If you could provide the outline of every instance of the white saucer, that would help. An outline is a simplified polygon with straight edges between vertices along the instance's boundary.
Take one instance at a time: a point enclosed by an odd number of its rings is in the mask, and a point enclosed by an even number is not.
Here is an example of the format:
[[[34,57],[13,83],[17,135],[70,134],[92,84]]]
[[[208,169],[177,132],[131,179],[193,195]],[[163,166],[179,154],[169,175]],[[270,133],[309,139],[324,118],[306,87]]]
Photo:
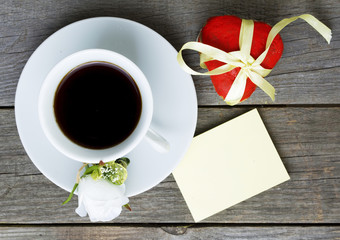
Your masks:
[[[21,75],[17,89],[15,103],[15,111],[16,121],[20,137],[24,147],[31,160],[42,173],[55,184],[68,191],[72,189],[76,179],[76,173],[82,164],[72,160],[59,152],[51,145],[45,136],[39,124],[38,113],[38,96],[43,80],[52,67],[63,58],[73,53],[84,49],[95,48],[101,48],[115,51],[125,56],[134,62],[145,74],[151,86],[154,99],[154,113],[151,127],[162,135],[169,141],[171,148],[170,152],[163,154],[156,152],[145,139],[131,152],[127,156],[132,161],[128,168],[128,178],[126,182],[126,196],[133,196],[143,192],[155,186],[169,175],[180,161],[190,144],[195,131],[197,116],[197,102],[195,89],[191,76],[182,71],[176,60],[177,52],[162,36],[141,24],[126,19],[107,17],[100,17],[83,20],[69,25],[61,29],[52,35],[39,46],[29,59]]]

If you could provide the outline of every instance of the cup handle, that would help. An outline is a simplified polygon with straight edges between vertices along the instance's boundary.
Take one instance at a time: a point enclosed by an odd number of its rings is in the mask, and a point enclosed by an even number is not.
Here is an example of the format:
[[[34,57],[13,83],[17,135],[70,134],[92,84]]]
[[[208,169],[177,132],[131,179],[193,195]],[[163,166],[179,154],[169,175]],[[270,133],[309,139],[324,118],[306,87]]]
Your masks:
[[[169,152],[170,148],[170,144],[169,143],[166,139],[156,132],[153,129],[149,128],[146,134],[146,138],[152,147],[156,150],[161,153],[165,153]]]

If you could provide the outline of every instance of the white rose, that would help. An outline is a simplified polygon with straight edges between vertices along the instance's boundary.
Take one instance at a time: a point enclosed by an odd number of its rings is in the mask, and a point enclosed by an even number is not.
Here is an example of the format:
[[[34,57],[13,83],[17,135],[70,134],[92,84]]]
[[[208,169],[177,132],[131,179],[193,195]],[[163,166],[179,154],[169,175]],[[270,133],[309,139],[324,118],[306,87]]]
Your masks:
[[[78,207],[75,211],[79,216],[84,217],[88,214],[91,222],[104,221],[110,221],[120,215],[123,206],[129,202],[129,199],[125,195],[125,185],[115,185],[107,180],[101,179],[95,180],[89,175],[82,178],[81,179],[78,186]]]

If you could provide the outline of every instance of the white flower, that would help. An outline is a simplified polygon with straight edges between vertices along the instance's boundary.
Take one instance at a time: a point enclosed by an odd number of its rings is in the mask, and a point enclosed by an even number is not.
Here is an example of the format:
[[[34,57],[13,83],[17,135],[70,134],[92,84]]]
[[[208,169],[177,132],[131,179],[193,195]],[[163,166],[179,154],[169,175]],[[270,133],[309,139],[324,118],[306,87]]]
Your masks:
[[[123,206],[129,202],[129,199],[125,195],[125,184],[119,185],[115,185],[107,180],[101,179],[95,180],[89,175],[82,178],[81,179],[78,186],[78,207],[75,211],[79,216],[84,217],[88,214],[91,222],[104,221],[110,221],[120,215]]]

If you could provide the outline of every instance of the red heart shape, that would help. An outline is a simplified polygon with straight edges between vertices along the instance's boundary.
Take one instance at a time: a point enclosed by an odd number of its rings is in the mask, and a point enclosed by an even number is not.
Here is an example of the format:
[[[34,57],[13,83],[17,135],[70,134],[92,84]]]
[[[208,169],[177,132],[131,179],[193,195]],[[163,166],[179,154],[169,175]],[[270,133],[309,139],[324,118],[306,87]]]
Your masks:
[[[239,51],[239,38],[242,19],[235,16],[228,16],[218,16],[210,18],[202,29],[199,37],[199,41],[205,44],[207,44],[220,49],[226,52]],[[266,41],[271,28],[268,24],[254,21],[254,28],[251,52],[251,56],[255,59],[257,59],[265,49]],[[240,70],[240,68],[238,67],[226,73],[218,75],[210,76],[213,84],[217,93],[224,99],[229,91],[234,81]],[[261,64],[261,66],[267,69],[272,69],[281,57],[283,50],[283,43],[279,33],[274,39],[265,58]],[[248,77],[247,80],[245,91],[241,100],[242,101],[250,97],[257,87]],[[212,60],[205,63],[209,71],[225,64],[225,63],[216,60]]]

